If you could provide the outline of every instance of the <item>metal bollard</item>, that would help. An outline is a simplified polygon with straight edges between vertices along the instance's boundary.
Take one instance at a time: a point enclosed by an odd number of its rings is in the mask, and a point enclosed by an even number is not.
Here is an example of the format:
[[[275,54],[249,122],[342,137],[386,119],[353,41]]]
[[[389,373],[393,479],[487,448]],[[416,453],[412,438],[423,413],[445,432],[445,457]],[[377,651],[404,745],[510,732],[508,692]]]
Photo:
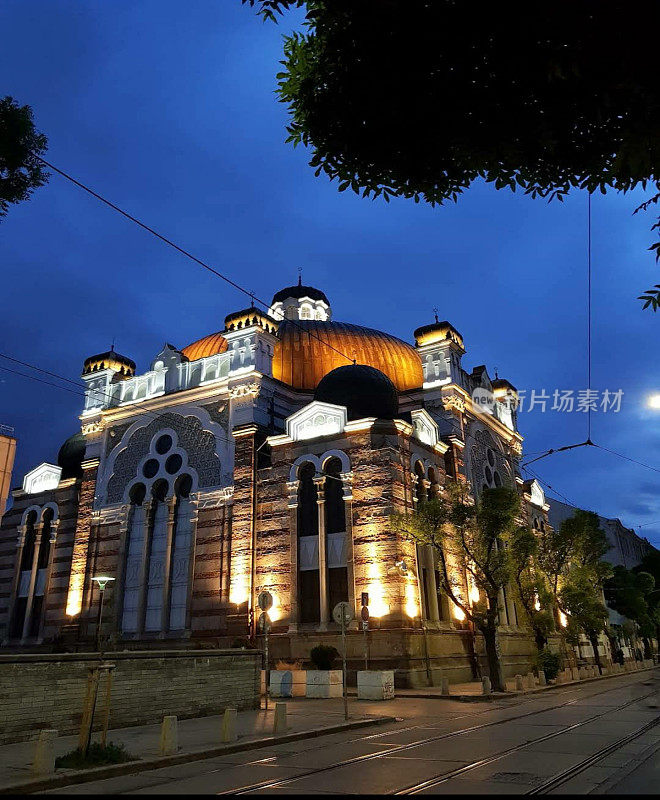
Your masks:
[[[167,715],[163,717],[160,736],[159,751],[162,756],[175,754],[178,750],[178,721],[176,715]]]
[[[58,734],[58,730],[48,729],[42,729],[36,743],[32,768],[32,773],[36,775],[54,774],[55,770],[55,760],[54,745]]]
[[[276,734],[285,732],[287,728],[286,717],[286,703],[282,702],[276,702],[275,705],[274,721],[273,726],[273,733]]]
[[[441,696],[450,696],[450,686],[448,678],[443,677],[441,680]]]
[[[491,682],[489,676],[484,676],[482,679],[482,695],[491,695]]]
[[[516,675],[515,678],[515,690],[518,691],[524,691],[525,688],[522,675]]]
[[[237,719],[237,709],[227,708],[224,712],[222,721],[221,740],[224,743],[236,741],[237,737],[236,727]]]

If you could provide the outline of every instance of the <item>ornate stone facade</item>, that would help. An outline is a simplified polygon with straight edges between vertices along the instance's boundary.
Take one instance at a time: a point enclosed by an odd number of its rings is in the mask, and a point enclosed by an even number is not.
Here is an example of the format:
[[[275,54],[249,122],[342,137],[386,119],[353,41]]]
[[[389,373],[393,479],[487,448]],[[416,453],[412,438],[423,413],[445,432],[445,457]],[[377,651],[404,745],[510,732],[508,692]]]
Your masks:
[[[14,490],[14,505],[0,527],[0,640],[8,647],[89,647],[99,632],[108,648],[180,647],[204,639],[222,645],[259,636],[258,592],[273,593],[271,652],[276,656],[304,658],[318,641],[339,644],[331,606],[343,599],[356,611],[348,641],[352,667],[363,659],[364,637],[357,620],[367,598],[371,614],[368,635],[373,664],[397,668],[397,682],[415,685],[436,681],[440,668],[457,681],[471,678],[473,637],[438,588],[434,555],[391,530],[392,512],[409,510],[441,492],[447,477],[470,482],[478,492],[484,485],[519,484],[518,463],[522,448],[514,413],[497,402],[485,413],[474,405],[473,392],[497,390],[482,366],[468,374],[462,367],[463,337],[447,322],[427,325],[415,332],[416,347],[377,331],[334,321],[325,295],[308,287],[291,287],[277,294],[275,318],[251,308],[227,316],[225,329],[180,350],[166,344],[143,375],[135,374],[134,362],[112,351],[86,360],[83,376],[89,387],[81,419],[82,436],[68,442],[48,474],[61,476],[48,491]],[[19,544],[24,515],[50,501],[60,517],[42,603],[22,596],[25,570]],[[505,666],[509,672],[525,670],[530,640],[509,602]],[[314,385],[334,368],[356,370],[344,396],[314,400]],[[115,579],[106,590],[102,630],[97,632],[99,590],[92,579],[102,573]],[[394,399],[375,404],[373,386],[385,387]],[[349,344],[365,363],[354,365],[339,349]]]

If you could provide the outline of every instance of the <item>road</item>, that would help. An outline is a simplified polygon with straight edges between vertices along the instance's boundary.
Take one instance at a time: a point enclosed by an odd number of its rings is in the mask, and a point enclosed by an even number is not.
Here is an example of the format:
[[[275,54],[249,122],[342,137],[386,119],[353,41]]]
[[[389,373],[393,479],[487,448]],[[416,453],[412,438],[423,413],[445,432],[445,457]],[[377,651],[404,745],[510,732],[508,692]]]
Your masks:
[[[464,703],[437,699],[401,698],[377,705],[380,712],[399,716],[396,723],[237,754],[65,788],[51,793],[242,794],[467,794],[472,793],[495,794],[655,792],[659,775],[658,756],[660,745],[660,671],[628,675],[525,697],[489,703]],[[359,706],[373,711],[375,704]]]

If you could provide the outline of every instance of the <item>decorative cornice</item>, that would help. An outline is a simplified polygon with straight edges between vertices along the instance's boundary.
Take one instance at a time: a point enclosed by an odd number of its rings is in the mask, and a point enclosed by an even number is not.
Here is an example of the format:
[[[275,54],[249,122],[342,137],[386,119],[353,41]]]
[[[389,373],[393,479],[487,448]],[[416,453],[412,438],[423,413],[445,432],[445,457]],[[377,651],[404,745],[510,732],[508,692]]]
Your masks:
[[[260,383],[254,381],[249,383],[243,383],[229,387],[229,395],[232,400],[240,399],[251,396],[256,397],[260,394],[261,387]]]
[[[123,523],[128,513],[129,506],[126,504],[114,504],[94,511],[92,514],[92,520],[95,524],[100,525],[120,524]]]
[[[229,486],[218,489],[206,490],[201,490],[194,494],[198,511],[216,508],[233,502],[234,486]]]

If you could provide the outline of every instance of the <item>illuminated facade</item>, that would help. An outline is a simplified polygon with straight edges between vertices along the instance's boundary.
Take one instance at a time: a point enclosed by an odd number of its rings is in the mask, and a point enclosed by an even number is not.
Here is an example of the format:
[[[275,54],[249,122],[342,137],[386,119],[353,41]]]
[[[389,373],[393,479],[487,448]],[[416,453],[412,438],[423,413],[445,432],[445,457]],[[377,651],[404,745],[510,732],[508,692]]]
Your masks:
[[[441,667],[452,680],[469,680],[480,644],[440,590],[433,553],[390,531],[390,513],[410,509],[441,492],[447,476],[466,479],[478,492],[485,486],[518,485],[529,513],[547,521],[547,505],[538,484],[523,484],[517,470],[523,444],[508,400],[516,391],[507,381],[490,378],[484,366],[465,370],[463,337],[449,323],[437,321],[416,330],[414,346],[377,330],[335,321],[325,293],[299,284],[277,292],[267,313],[251,308],[227,315],[224,328],[179,350],[167,344],[140,375],[132,361],[113,351],[86,359],[82,377],[87,386],[80,432],[65,443],[56,464],[39,464],[13,493],[13,506],[1,522],[0,639],[9,647],[83,647],[94,638],[99,594],[91,577],[103,572],[116,578],[106,592],[103,633],[114,647],[184,646],[195,641],[225,645],[259,633],[255,597],[265,588],[274,594],[271,652],[277,657],[304,658],[318,641],[338,644],[331,608],[342,599],[352,603],[356,616],[349,638],[349,661],[362,664],[366,644],[374,666],[395,666],[400,684],[416,685],[436,681]],[[502,646],[507,673],[525,670],[534,644],[520,622],[512,595],[501,593]],[[358,623],[364,595],[372,617],[366,636]],[[495,398],[489,407],[475,407],[479,393]],[[464,584],[465,597],[474,597],[475,588]]]

